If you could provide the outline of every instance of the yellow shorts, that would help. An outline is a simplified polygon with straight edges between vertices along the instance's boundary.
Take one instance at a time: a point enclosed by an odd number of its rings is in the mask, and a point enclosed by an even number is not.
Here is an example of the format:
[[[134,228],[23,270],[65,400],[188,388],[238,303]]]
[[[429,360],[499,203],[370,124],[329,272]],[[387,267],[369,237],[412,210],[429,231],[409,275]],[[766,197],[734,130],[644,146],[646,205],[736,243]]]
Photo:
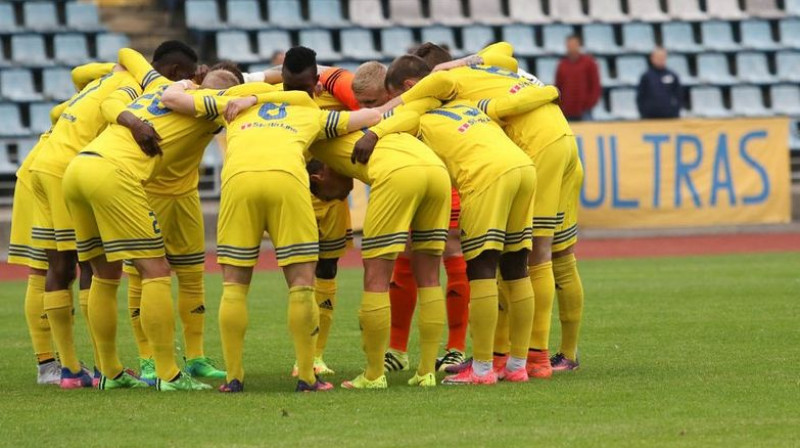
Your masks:
[[[443,251],[447,237],[450,218],[451,188],[449,176],[443,166],[412,166],[393,171],[390,175],[377,181],[371,186],[364,224],[362,244],[362,257],[366,259],[379,258],[394,258],[404,251],[410,228],[412,250],[428,252],[439,256]]]
[[[35,269],[47,270],[48,265],[45,250],[33,246],[32,232],[34,217],[34,194],[31,187],[17,180],[15,186],[12,209],[10,240],[8,252],[8,263],[26,266]]]
[[[532,246],[532,231],[531,227],[536,189],[536,169],[532,166],[526,166],[509,171],[501,176],[485,189],[474,195],[461,195],[461,215],[460,219],[462,251],[466,260],[474,259],[484,251],[497,250],[504,252],[514,252],[524,249],[530,250]]]
[[[576,156],[568,165],[565,174],[565,185],[562,191],[562,201],[559,205],[559,213],[563,213],[563,221],[555,228],[552,252],[558,252],[566,249],[577,243],[578,237],[578,227],[577,223],[580,193],[583,184],[584,172],[580,158]]]
[[[73,222],[66,206],[62,186],[62,178],[48,173],[32,171],[31,184],[34,195],[34,222],[31,230],[33,246],[42,249],[62,251],[76,251],[75,234]]]
[[[149,203],[143,187],[138,180],[111,162],[95,155],[79,154],[70,164],[65,172],[63,185],[66,202],[75,224],[78,254],[81,261],[89,260],[104,254],[108,261],[165,257],[164,243],[156,215]]]
[[[274,245],[279,266],[316,261],[319,253],[318,232],[308,186],[289,173],[278,171],[240,172],[230,178],[222,188],[218,227],[218,248],[217,259],[220,264],[245,267],[251,267],[257,264],[263,233],[266,229]]]
[[[205,241],[203,215],[199,195],[196,190],[181,196],[165,196],[147,192],[148,201],[158,218],[165,247],[167,260],[174,271],[199,272],[204,271],[205,253]],[[128,273],[137,273],[130,260],[126,260],[124,270]]]
[[[347,200],[343,200],[323,201],[312,195],[312,202],[319,231],[319,245],[320,249],[319,258],[324,259],[337,259],[342,257],[348,248],[352,248],[352,244],[353,234],[349,206]]]
[[[563,236],[566,229],[564,225],[565,217],[572,202],[574,208],[570,210],[572,224],[577,233],[577,198],[582,180],[582,170],[578,170],[579,163],[577,144],[574,136],[564,136],[534,154],[532,159],[536,168],[538,180],[534,207],[533,228],[533,235],[539,237],[554,237],[557,228],[561,230]]]

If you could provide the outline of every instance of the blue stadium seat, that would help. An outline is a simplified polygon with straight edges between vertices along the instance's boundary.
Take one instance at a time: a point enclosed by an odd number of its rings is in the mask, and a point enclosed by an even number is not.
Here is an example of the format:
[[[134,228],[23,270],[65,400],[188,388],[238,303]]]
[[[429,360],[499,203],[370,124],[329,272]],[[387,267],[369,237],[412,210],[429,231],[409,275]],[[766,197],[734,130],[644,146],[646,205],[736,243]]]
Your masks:
[[[536,70],[532,73],[544,83],[550,85],[555,83],[555,78],[557,67],[559,61],[558,58],[548,57],[541,57],[536,59]]]
[[[406,26],[411,26],[416,27],[430,25],[432,21],[427,19],[423,15],[420,0],[389,0],[389,14],[390,20],[394,23]]]
[[[675,54],[668,54],[667,67],[678,75],[681,85],[688,86],[694,85],[698,83],[697,78],[691,74],[687,57],[685,55]]]
[[[78,65],[87,62],[90,58],[88,52],[88,43],[84,34],[60,34],[55,36],[54,41],[54,59],[58,62],[68,65]]]
[[[347,22],[344,18],[339,0],[310,0],[309,5],[309,18],[311,23],[325,27],[338,27],[347,26]],[[355,7],[359,6],[354,4]]]
[[[457,49],[453,28],[442,26],[434,26],[422,29],[421,38],[423,42],[432,42],[438,44],[443,44],[449,47],[451,54],[455,55],[460,53]]]
[[[668,0],[668,11],[670,16],[676,19],[687,21],[700,21],[705,20],[709,17],[700,9],[700,5],[698,0]]]
[[[70,2],[66,4],[66,23],[69,28],[82,31],[96,31],[104,29],[100,22],[97,6],[93,3],[77,2]]]
[[[543,48],[545,52],[553,54],[565,54],[565,39],[576,31],[574,29],[571,25],[548,25],[543,28]]]
[[[800,88],[796,85],[776,85],[771,87],[770,91],[772,110],[777,113],[785,115],[789,115],[800,116]]]
[[[381,54],[375,50],[371,31],[364,29],[346,29],[341,32],[341,38],[342,56],[359,60],[372,60],[381,58]]]
[[[597,121],[608,121],[613,119],[607,108],[605,99],[601,96],[598,102],[592,110],[592,120]]]
[[[765,53],[755,52],[740,52],[736,54],[736,61],[738,76],[739,79],[745,82],[757,84],[767,84],[775,82],[775,78],[770,72],[768,66],[767,57]]]
[[[14,103],[2,103],[0,106],[0,123],[4,123],[0,128],[0,136],[8,137],[11,136],[25,136],[30,134],[30,131],[22,125],[21,115],[18,105]]]
[[[470,15],[471,19],[479,23],[490,25],[497,25],[509,23],[509,18],[504,15],[501,5],[501,0],[469,0]]]
[[[784,8],[787,15],[800,16],[800,0],[784,0]]]
[[[619,84],[615,78],[611,77],[610,72],[609,66],[609,62],[608,58],[600,57],[596,59],[600,76],[600,82],[601,86],[606,87],[614,87]]]
[[[2,141],[0,141],[0,174],[6,175],[10,175],[15,173],[18,167],[11,161],[10,150],[9,145]]]
[[[288,31],[272,29],[274,30],[260,31],[257,36],[258,46],[258,54],[262,59],[267,60],[271,59],[273,54],[277,51],[287,51],[292,45],[290,35]]]
[[[748,86],[738,85],[731,88],[731,103],[732,109],[735,114],[749,117],[764,116],[770,115],[770,112],[764,105],[761,89],[755,86]]]
[[[301,12],[300,4],[298,0],[268,0],[269,21],[273,26],[288,27],[301,27],[305,25]]]
[[[616,65],[617,81],[622,85],[638,85],[642,74],[648,69],[648,64],[646,58],[643,56],[622,56],[617,58]]]
[[[776,66],[777,78],[782,81],[792,82],[796,82],[800,83],[800,52],[784,51],[776,53]]]
[[[495,42],[494,32],[491,27],[480,25],[472,25],[462,29],[463,43],[463,50],[468,53],[476,53],[488,45]]]
[[[388,57],[397,57],[407,53],[407,50],[414,45],[414,37],[410,28],[393,27],[391,28],[385,28],[380,30],[381,36],[381,52]]]
[[[239,29],[258,29],[266,25],[262,19],[259,5],[256,0],[229,0],[227,3],[227,24],[230,28]]]
[[[258,57],[252,52],[248,35],[242,31],[219,31],[216,35],[217,54],[219,58],[232,60],[236,62],[245,63],[249,63],[257,61]]]
[[[668,50],[682,52],[697,52],[702,51],[702,46],[695,41],[691,24],[684,22],[670,22],[664,24],[662,27],[663,46]]]
[[[33,76],[30,70],[21,68],[19,69],[12,69],[0,71],[0,86],[4,97],[13,101],[28,102],[42,100],[41,94],[36,91],[34,84]]]
[[[23,34],[25,35],[13,35],[11,38],[11,44],[12,60],[18,64],[32,66],[41,66],[52,65],[52,61],[49,60],[45,52],[45,45],[43,36],[37,35]]]
[[[452,26],[457,26],[469,24],[470,20],[464,17],[460,0],[438,0],[429,4],[431,21],[435,23]]]
[[[528,25],[509,25],[502,28],[502,39],[513,45],[514,49],[514,53],[520,56],[531,56],[541,54],[542,50],[536,43],[535,35],[533,27]]]
[[[7,33],[13,33],[18,31],[18,27],[16,23],[14,14],[13,5],[9,3],[0,3],[0,33],[4,34]]]
[[[126,35],[114,33],[104,33],[97,36],[96,44],[97,52],[97,59],[101,61],[106,61],[111,62],[117,60],[117,53],[120,48],[128,47],[130,44],[130,40]]]
[[[731,115],[729,111],[724,107],[721,88],[716,87],[695,87],[690,90],[690,98],[692,106],[691,112],[693,116],[714,118],[727,117]]]
[[[772,19],[784,17],[786,13],[778,7],[777,0],[745,0],[745,10],[748,15],[761,18]]]
[[[358,3],[358,7],[354,7],[352,2],[349,11],[349,19],[355,24],[370,27],[382,27],[387,25],[387,22],[383,15],[383,11],[380,0],[360,0]]]
[[[333,47],[331,34],[328,30],[304,30],[299,33],[299,44],[307,47],[312,48],[316,51],[318,59],[324,61],[335,61],[341,58],[341,54],[335,51]]]
[[[552,22],[552,18],[544,14],[541,0],[508,0],[509,12],[509,18],[513,21],[525,24],[543,24]]]
[[[24,161],[38,142],[39,138],[23,138],[19,139],[16,139],[17,147],[17,159],[20,164]]]
[[[698,79],[703,82],[712,84],[727,85],[735,84],[737,81],[732,75],[726,56],[722,54],[714,53],[699,54],[697,61],[698,73]]]
[[[701,32],[703,45],[708,49],[718,51],[733,51],[739,49],[739,45],[734,40],[732,26],[730,22],[716,21],[709,21],[701,24]]]
[[[581,24],[590,22],[591,20],[584,12],[582,8],[582,0],[559,0],[557,1],[550,1],[550,16],[555,20],[566,23],[570,23]]]
[[[776,50],[779,46],[775,41],[772,36],[771,28],[769,22],[760,20],[758,21],[745,21],[741,23],[741,45],[746,48],[758,50]]]
[[[787,19],[779,21],[779,28],[781,39],[781,44],[787,47],[798,49],[800,49],[800,19]]]
[[[518,66],[518,70],[522,70],[526,72],[530,73],[529,64],[528,65],[528,60],[524,58],[517,58]]]
[[[618,54],[621,50],[614,37],[614,30],[611,24],[590,24],[583,27],[583,39],[586,50],[591,53],[604,54]]]
[[[23,15],[25,27],[31,30],[40,31],[52,31],[61,28],[57,18],[56,3],[51,1],[31,1],[23,3]]]
[[[669,21],[669,17],[662,9],[660,0],[636,0],[628,2],[628,12],[631,19],[646,22],[664,22]]]
[[[63,67],[51,67],[43,70],[43,94],[45,98],[60,101],[68,100],[76,91],[71,78],[71,71]]]
[[[728,20],[741,20],[746,16],[739,6],[738,0],[705,0],[706,4],[706,9],[709,16],[715,19]]]
[[[225,28],[221,23],[219,8],[215,0],[190,0],[185,3],[186,24],[189,29],[204,31],[215,30]]]
[[[50,110],[57,104],[55,103],[43,102],[45,103],[34,103],[30,105],[29,113],[30,119],[30,131],[36,134],[40,134],[48,130],[51,126],[50,115]]]
[[[640,118],[636,102],[636,89],[628,88],[623,88],[619,89],[614,89],[609,93],[610,115],[616,119],[633,120]]]

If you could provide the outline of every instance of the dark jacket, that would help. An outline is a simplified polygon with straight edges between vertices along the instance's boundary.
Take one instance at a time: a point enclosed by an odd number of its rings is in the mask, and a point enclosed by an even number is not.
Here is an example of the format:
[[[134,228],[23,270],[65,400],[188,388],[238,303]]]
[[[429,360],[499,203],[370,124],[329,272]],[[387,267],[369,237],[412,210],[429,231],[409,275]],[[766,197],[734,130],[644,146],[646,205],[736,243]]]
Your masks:
[[[641,117],[646,119],[673,118],[679,117],[682,101],[682,90],[678,76],[672,71],[668,69],[658,69],[650,67],[641,77],[637,93],[637,104]]]

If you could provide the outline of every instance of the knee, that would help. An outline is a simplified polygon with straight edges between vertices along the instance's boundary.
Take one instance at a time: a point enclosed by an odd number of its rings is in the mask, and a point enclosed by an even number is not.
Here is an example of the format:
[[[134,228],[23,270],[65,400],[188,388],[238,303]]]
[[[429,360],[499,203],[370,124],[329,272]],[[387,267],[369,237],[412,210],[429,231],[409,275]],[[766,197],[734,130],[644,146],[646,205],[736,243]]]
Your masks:
[[[496,273],[500,256],[500,252],[495,250],[488,250],[490,251],[485,251],[473,259],[467,261],[467,275],[470,280],[485,279],[491,279],[496,278]]]
[[[90,288],[92,279],[93,273],[91,266],[89,262],[80,262],[80,276],[79,283],[80,289],[84,290]]]
[[[204,293],[204,275],[203,271],[179,271],[175,271],[178,279],[180,296],[202,296]]]
[[[534,236],[532,250],[529,255],[528,260],[529,265],[533,266],[551,261],[552,257],[552,247],[553,237],[538,237]]]
[[[527,277],[528,275],[527,263],[529,256],[529,251],[523,249],[519,251],[504,254],[501,258],[500,263],[500,269],[501,275],[504,280],[515,280]]]
[[[76,260],[73,254],[62,252],[55,252],[52,256],[48,257],[48,283],[52,290],[57,290],[68,289],[70,285],[76,278]]]
[[[338,258],[334,258],[332,259],[320,259],[317,263],[315,270],[315,274],[317,278],[324,279],[332,279],[336,278],[338,271]]]
[[[460,233],[459,229],[449,229],[448,235],[445,246],[443,257],[446,258],[458,256],[462,254],[462,251],[460,237]]]
[[[165,257],[157,258],[140,259],[134,260],[134,264],[142,279],[149,279],[167,277],[171,275],[170,267]]]

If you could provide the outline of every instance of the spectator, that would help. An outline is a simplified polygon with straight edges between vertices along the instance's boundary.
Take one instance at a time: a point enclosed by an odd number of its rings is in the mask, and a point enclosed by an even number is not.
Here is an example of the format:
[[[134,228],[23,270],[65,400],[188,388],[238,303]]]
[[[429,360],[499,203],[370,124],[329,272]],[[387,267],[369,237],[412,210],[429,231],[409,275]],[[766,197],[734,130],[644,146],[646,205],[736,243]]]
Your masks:
[[[591,120],[591,111],[598,101],[602,92],[599,80],[599,74],[597,65],[593,58],[589,55],[582,53],[582,42],[580,37],[576,35],[570,35],[566,40],[567,56],[559,62],[556,73],[555,83],[561,92],[561,107],[567,119],[575,121]]]
[[[678,118],[682,104],[682,91],[679,78],[676,73],[666,68],[667,51],[659,47],[654,50],[650,57],[651,66],[641,77],[637,91],[637,104],[641,118],[648,119]]]
[[[274,66],[282,65],[284,60],[285,54],[285,52],[283,51],[278,50],[273,53],[271,57],[271,65]]]

